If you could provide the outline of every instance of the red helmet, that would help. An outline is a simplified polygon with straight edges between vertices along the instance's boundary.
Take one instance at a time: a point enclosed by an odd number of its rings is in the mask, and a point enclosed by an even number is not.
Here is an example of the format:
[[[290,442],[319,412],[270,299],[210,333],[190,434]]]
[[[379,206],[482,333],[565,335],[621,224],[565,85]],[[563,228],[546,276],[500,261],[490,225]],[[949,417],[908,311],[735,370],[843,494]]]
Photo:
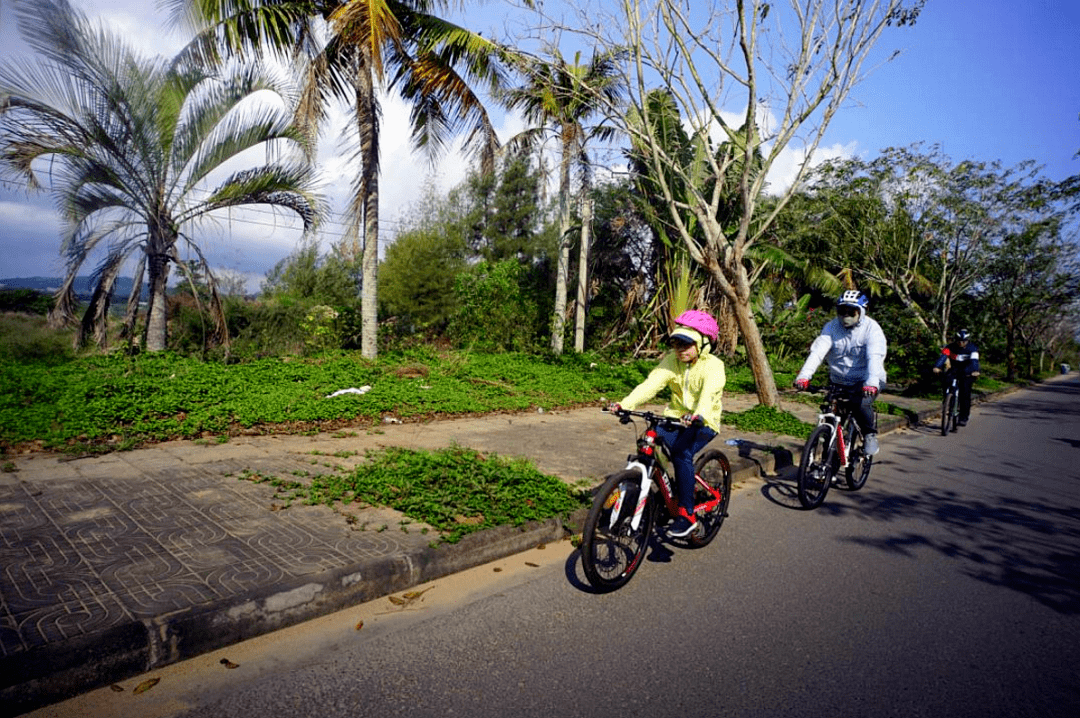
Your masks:
[[[717,344],[719,331],[717,323],[713,317],[705,312],[697,310],[689,310],[682,313],[675,319],[675,323],[695,330],[709,339],[713,345]]]

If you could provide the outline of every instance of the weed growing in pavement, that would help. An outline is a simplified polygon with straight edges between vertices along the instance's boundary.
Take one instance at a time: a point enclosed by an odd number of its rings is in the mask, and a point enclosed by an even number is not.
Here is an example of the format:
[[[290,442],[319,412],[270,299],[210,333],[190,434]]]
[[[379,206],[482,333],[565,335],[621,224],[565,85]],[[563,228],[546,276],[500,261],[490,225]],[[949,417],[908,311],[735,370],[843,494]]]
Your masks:
[[[556,477],[542,474],[526,460],[506,458],[460,447],[430,452],[396,448],[367,452],[363,463],[353,469],[313,476],[303,484],[246,471],[239,476],[241,480],[269,484],[275,488],[275,498],[290,503],[295,500],[311,505],[324,504],[333,507],[352,502],[390,507],[403,513],[408,519],[401,524],[403,528],[414,522],[425,523],[439,531],[442,541],[453,543],[470,533],[499,525],[519,526],[526,522],[567,515],[590,502],[587,491],[569,486]]]
[[[772,433],[786,435],[803,439],[807,439],[814,426],[797,418],[792,413],[761,405],[759,405],[742,412],[724,412],[722,419],[723,423],[748,433]]]

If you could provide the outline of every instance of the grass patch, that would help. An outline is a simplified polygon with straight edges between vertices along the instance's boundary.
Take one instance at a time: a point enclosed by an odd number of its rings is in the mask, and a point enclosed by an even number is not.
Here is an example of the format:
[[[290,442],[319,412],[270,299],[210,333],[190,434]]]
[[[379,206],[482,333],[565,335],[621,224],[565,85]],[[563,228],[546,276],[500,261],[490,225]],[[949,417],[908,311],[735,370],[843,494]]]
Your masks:
[[[541,473],[528,460],[510,459],[461,447],[427,451],[393,448],[366,452],[364,462],[352,470],[341,470],[333,474],[312,476],[304,483],[244,472],[240,479],[274,485],[276,499],[283,501],[286,507],[295,501],[333,506],[355,502],[389,507],[401,512],[411,520],[427,524],[437,529],[443,542],[454,543],[470,533],[501,525],[519,526],[527,522],[567,516],[573,511],[589,504],[590,498],[585,491],[572,488],[558,478]]]
[[[724,412],[723,417],[723,423],[748,433],[771,433],[780,434],[802,439],[807,439],[814,426],[799,419],[789,412],[762,405],[758,405],[750,409],[740,412]]]

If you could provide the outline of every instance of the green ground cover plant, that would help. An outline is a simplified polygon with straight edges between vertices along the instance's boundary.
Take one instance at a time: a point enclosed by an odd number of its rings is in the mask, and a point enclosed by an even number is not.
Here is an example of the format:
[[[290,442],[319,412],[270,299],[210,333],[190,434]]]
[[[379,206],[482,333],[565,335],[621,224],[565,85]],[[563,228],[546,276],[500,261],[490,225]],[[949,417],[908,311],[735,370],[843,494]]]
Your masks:
[[[337,352],[314,357],[269,357],[236,364],[209,362],[170,353],[129,356],[120,354],[73,357],[59,363],[41,357],[13,358],[0,364],[0,448],[33,443],[42,449],[77,451],[109,451],[177,438],[200,439],[242,434],[310,432],[376,424],[389,416],[404,420],[477,413],[563,408],[601,402],[601,397],[624,393],[647,373],[650,362],[618,364],[585,355],[557,357],[512,353],[442,352],[423,348],[383,354],[375,363],[364,360],[355,352]],[[343,388],[365,391],[330,397]]]
[[[453,544],[469,533],[497,526],[516,526],[553,517],[567,518],[574,510],[588,505],[590,497],[587,491],[572,488],[558,478],[541,473],[526,460],[506,458],[461,447],[453,447],[436,452],[394,448],[366,452],[363,463],[351,470],[337,469],[333,473],[308,476],[302,481],[245,473],[240,479],[275,486],[275,498],[285,503],[323,504],[333,507],[354,503],[392,507],[412,520],[432,526],[439,532],[439,541]]]

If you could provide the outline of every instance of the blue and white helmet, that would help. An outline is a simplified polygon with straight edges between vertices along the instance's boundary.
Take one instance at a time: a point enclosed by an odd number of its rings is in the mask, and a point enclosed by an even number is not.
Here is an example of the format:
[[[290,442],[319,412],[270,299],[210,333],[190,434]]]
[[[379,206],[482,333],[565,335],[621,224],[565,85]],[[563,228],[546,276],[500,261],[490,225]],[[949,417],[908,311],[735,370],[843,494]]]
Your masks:
[[[850,330],[859,325],[866,313],[869,301],[865,295],[856,290],[847,290],[839,297],[836,304],[839,321],[844,328]],[[855,310],[845,312],[845,308]]]
[[[863,294],[857,290],[847,290],[841,294],[836,303],[836,307],[845,306],[849,306],[854,307],[865,313],[868,307],[868,298]]]

